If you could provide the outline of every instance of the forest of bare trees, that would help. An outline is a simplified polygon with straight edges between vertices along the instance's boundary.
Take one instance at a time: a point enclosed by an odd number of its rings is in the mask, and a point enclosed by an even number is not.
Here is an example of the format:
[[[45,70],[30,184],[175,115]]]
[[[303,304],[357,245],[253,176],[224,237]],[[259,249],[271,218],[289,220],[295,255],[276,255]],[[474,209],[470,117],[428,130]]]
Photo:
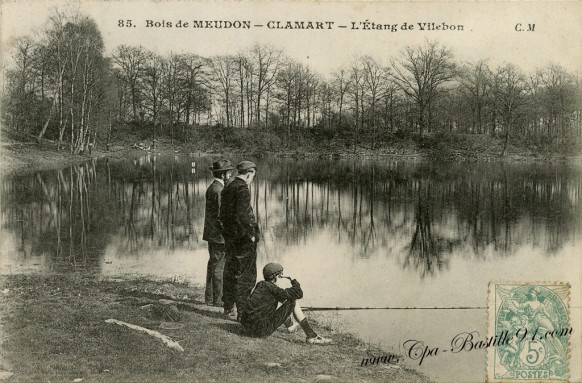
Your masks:
[[[103,39],[95,22],[90,17],[54,12],[41,31],[33,36],[24,36],[14,41],[7,65],[3,102],[4,125],[33,137],[54,140],[72,153],[80,153],[96,145],[109,143],[112,133],[128,125],[145,130],[150,138],[164,137],[186,143],[193,131],[218,129],[249,129],[273,132],[286,144],[307,130],[322,132],[331,139],[342,139],[355,151],[360,145],[373,149],[382,146],[382,137],[405,135],[424,136],[434,134],[478,134],[502,138],[505,146],[512,137],[532,145],[564,145],[579,141],[582,134],[582,87],[579,74],[569,72],[558,64],[550,64],[528,74],[510,63],[492,67],[485,58],[472,62],[457,61],[452,50],[435,40],[393,52],[390,62],[382,62],[371,55],[355,58],[350,65],[337,68],[331,73],[317,73],[307,65],[291,58],[281,48],[257,44],[225,56],[204,57],[191,53],[161,55],[141,46],[117,46],[109,57],[105,56]]]

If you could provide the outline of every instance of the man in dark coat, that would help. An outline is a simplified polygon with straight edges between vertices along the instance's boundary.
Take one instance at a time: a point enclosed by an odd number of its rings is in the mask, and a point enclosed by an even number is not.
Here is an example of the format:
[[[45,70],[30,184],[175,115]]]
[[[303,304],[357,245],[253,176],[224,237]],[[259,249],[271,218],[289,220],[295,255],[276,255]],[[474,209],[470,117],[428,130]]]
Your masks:
[[[205,298],[206,305],[223,307],[222,297],[223,285],[223,274],[225,262],[225,243],[222,233],[221,223],[219,219],[219,215],[221,200],[221,194],[225,183],[230,177],[234,168],[229,160],[220,160],[213,163],[212,167],[209,168],[213,174],[214,180],[208,188],[206,194],[205,218],[204,223],[203,240],[208,241],[209,255],[210,255],[207,267]]]
[[[226,260],[224,274],[224,287],[223,291],[224,311],[230,318],[240,320],[247,300],[256,282],[257,277],[256,260],[256,249],[259,236],[259,230],[251,204],[251,197],[249,185],[253,180],[256,172],[256,165],[250,161],[243,161],[237,165],[238,176],[228,185],[224,189],[222,193],[222,202],[220,212],[220,220],[223,226],[223,233],[225,241]],[[235,302],[238,312],[234,310]]]

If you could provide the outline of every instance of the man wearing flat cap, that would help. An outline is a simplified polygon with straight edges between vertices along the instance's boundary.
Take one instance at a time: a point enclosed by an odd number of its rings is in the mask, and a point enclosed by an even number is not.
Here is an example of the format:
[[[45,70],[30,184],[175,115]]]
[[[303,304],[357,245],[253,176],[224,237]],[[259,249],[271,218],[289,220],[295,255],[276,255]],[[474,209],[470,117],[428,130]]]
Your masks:
[[[232,319],[240,320],[247,300],[256,282],[257,277],[256,260],[256,248],[259,236],[259,230],[251,204],[251,196],[249,186],[255,177],[256,169],[256,164],[250,161],[242,161],[237,166],[238,176],[222,190],[222,202],[220,210],[220,220],[222,224],[225,241],[226,260],[224,273],[223,290],[224,312]],[[235,302],[237,310],[234,309]]]
[[[209,169],[211,169],[214,179],[206,191],[206,198],[205,215],[203,235],[203,240],[208,241],[209,257],[207,268],[205,295],[205,301],[208,306],[223,306],[222,298],[223,290],[223,274],[225,262],[225,241],[223,237],[221,223],[219,219],[219,214],[221,202],[221,193],[224,188],[225,183],[230,177],[234,168],[229,160],[224,160],[215,161]]]

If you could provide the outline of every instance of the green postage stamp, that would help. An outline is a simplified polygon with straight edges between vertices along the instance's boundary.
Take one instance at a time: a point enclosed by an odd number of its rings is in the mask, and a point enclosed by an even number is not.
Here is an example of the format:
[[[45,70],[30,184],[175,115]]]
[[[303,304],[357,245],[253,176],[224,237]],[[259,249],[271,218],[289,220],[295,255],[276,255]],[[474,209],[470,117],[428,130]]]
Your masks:
[[[569,351],[572,334],[574,330],[571,325],[569,307],[570,285],[557,283],[491,283],[489,287],[488,306],[488,336],[496,338],[497,346],[488,348],[487,367],[488,382],[518,382],[522,381],[551,382],[566,382],[569,378]]]

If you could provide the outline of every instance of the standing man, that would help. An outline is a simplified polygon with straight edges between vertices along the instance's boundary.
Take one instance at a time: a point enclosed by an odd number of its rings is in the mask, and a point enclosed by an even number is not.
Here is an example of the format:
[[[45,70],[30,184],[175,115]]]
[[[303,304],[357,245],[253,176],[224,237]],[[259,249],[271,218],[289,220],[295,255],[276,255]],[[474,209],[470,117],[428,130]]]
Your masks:
[[[210,255],[207,268],[205,295],[205,301],[208,306],[223,306],[222,298],[223,284],[223,274],[225,263],[225,241],[222,235],[221,223],[219,219],[219,214],[221,202],[221,192],[223,191],[225,183],[230,177],[234,168],[229,160],[220,160],[213,163],[212,167],[209,168],[213,174],[214,180],[208,188],[206,194],[205,218],[204,223],[203,240],[208,241],[209,255]]]
[[[251,204],[251,196],[249,186],[255,177],[256,169],[256,164],[250,161],[243,161],[237,165],[238,176],[228,185],[224,189],[222,193],[222,203],[220,211],[220,220],[223,226],[223,233],[225,241],[226,260],[224,274],[224,313],[232,319],[240,320],[247,300],[256,282],[257,277],[256,258],[256,250],[259,234],[259,230]],[[234,308],[235,302],[238,313]]]

